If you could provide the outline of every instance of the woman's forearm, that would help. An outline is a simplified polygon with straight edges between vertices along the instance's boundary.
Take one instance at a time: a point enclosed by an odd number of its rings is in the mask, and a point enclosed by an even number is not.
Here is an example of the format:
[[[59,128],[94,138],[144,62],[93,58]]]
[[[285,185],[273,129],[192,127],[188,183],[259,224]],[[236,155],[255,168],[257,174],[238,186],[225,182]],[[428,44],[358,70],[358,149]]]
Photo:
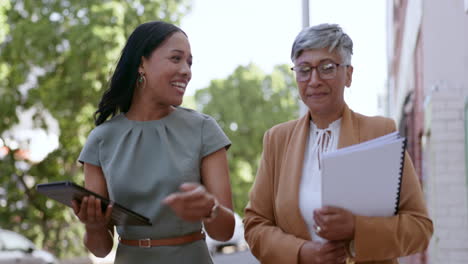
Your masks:
[[[104,257],[108,255],[112,249],[113,245],[113,233],[110,229],[94,230],[90,230],[86,229],[84,240],[85,245],[95,256],[100,257]]]
[[[219,241],[226,241],[230,239],[233,235],[235,224],[235,220],[233,212],[229,209],[221,205],[219,205],[218,211],[216,217],[211,221],[204,221],[204,225],[206,230],[210,236],[212,238]]]

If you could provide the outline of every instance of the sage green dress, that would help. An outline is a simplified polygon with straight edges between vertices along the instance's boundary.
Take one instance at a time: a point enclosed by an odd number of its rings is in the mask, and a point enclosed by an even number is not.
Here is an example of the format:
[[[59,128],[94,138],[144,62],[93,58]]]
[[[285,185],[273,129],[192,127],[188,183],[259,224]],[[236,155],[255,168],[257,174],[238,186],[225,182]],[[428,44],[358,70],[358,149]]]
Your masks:
[[[178,107],[163,119],[151,121],[135,121],[127,119],[124,114],[120,114],[92,130],[79,157],[79,161],[101,167],[105,177],[110,198],[115,201],[149,218],[154,223],[152,227],[134,226],[117,226],[117,231],[120,237],[127,239],[157,239],[181,236],[200,230],[202,226],[201,222],[187,222],[178,217],[168,206],[162,204],[162,200],[171,193],[178,191],[178,187],[184,182],[200,182],[200,166],[202,158],[222,148],[228,148],[231,143],[214,119],[208,116],[186,108]],[[141,264],[150,263],[213,263],[203,239],[186,245],[143,248],[119,244],[117,251],[115,263],[137,263]]]

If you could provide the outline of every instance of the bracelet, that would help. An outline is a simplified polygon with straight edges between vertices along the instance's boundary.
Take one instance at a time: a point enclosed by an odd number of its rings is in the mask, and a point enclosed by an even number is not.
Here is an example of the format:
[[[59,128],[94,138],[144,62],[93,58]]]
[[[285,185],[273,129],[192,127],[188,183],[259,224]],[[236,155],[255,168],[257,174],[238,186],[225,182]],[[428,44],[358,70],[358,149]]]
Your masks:
[[[217,199],[215,197],[214,199],[214,204],[210,211],[210,214],[206,217],[203,218],[203,221],[209,223],[213,221],[216,217],[218,213],[219,204]]]

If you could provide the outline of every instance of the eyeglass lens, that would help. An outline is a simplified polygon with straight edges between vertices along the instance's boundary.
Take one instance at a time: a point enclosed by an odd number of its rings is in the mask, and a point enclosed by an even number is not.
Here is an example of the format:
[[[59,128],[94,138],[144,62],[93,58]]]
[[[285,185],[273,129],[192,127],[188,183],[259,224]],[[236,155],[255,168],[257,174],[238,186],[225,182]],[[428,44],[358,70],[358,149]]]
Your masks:
[[[298,81],[308,81],[310,78],[313,70],[316,69],[320,78],[323,79],[333,79],[336,75],[337,65],[334,63],[324,63],[322,64],[318,64],[320,65],[314,67],[310,66],[300,66],[294,67],[294,71],[296,72],[296,77]]]

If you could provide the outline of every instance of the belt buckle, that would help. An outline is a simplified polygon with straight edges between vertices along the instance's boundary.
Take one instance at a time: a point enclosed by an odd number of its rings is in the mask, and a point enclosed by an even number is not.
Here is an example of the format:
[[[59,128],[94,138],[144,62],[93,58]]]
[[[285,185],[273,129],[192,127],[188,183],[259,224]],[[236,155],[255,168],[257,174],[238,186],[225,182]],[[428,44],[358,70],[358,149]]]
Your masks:
[[[150,238],[146,238],[144,239],[139,239],[138,242],[138,246],[141,248],[150,248],[151,246],[151,242]],[[144,243],[142,242],[146,242],[146,244]]]

